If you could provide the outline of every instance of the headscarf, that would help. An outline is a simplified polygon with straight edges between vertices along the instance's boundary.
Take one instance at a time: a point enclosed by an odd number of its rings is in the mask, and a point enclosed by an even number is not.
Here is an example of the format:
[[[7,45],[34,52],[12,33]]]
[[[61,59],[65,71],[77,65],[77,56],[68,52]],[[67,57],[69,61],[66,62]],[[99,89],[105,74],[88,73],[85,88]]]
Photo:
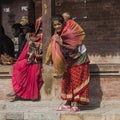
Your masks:
[[[36,19],[35,28],[35,29],[36,35],[37,33],[41,27],[42,23],[42,17],[40,17]]]

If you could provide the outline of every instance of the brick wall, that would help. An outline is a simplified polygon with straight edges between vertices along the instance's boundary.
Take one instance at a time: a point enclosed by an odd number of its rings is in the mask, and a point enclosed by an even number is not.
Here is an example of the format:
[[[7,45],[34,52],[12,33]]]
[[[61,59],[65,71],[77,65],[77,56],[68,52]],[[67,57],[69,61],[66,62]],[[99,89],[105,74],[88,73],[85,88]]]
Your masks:
[[[105,64],[114,63],[119,63],[120,55],[120,46],[119,42],[120,38],[120,21],[119,23],[120,17],[120,13],[119,0],[87,0],[86,5],[83,1],[81,2],[64,2],[61,6],[56,8],[57,13],[61,13],[65,11],[67,11],[71,13],[72,17],[77,18],[76,20],[84,29],[86,33],[86,36],[85,43],[87,47],[91,62],[92,63],[101,63]]]
[[[89,89],[90,105],[101,105],[102,102],[114,101],[115,102],[120,100],[120,91],[119,93],[120,83],[119,79],[120,77],[120,65],[116,66],[117,65],[90,65],[90,69],[91,73]],[[40,92],[41,94],[41,99],[44,100],[60,100],[61,98],[61,79],[54,79],[53,76],[54,71],[52,66],[50,66],[46,65],[45,67],[44,65],[44,70],[43,74],[44,84]],[[12,91],[11,76],[11,74],[12,66],[0,66],[0,100],[6,100],[10,99],[5,95],[8,93]]]
[[[42,16],[42,2],[38,1],[36,1],[35,4],[35,17],[36,19],[41,16]]]
[[[71,13],[72,17],[76,18],[76,20],[84,29],[86,33],[86,37],[85,41],[84,41],[87,47],[89,56],[90,58],[91,64],[97,63],[98,64],[109,64],[113,63],[115,64],[119,64],[120,56],[120,46],[119,42],[120,36],[120,21],[119,23],[120,17],[120,13],[119,0],[90,0],[85,3],[83,1],[81,2],[66,2],[64,1],[61,6],[56,6],[56,13],[61,13],[65,11],[67,11]],[[15,21],[19,22],[22,16],[24,15],[28,15],[28,12],[22,11],[21,13],[20,6],[24,6],[27,5],[28,1],[29,0],[23,1],[25,0],[21,0],[18,2],[15,1],[17,0],[14,0],[14,2],[6,4],[3,5],[3,8],[10,6],[11,10],[14,12],[15,16]],[[6,32],[9,36],[13,36],[11,34],[11,28],[8,22],[8,13],[2,12],[3,13],[2,22]],[[41,16],[42,11],[41,8],[42,5],[39,1],[35,3],[35,10],[36,18],[40,16]],[[73,1],[75,0],[71,0]]]
[[[20,21],[23,15],[24,16],[28,16],[28,11],[24,10],[21,10],[21,7],[24,6],[28,6],[28,0],[19,0],[19,3],[18,0],[14,0],[14,1],[7,3],[2,3],[2,25],[4,26],[6,34],[10,37],[12,38],[13,36],[12,37],[11,24],[9,22],[10,18],[9,20],[9,14],[13,13],[15,16],[14,22],[20,22]],[[9,8],[10,12],[5,11],[5,9],[8,10]]]

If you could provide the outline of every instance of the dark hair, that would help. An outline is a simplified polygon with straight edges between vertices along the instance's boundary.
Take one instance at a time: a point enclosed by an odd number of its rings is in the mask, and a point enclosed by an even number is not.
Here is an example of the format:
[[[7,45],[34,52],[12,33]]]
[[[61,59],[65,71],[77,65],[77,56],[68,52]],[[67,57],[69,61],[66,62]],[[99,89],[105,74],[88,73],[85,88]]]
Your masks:
[[[16,23],[12,25],[12,28],[16,30],[20,30],[20,32],[23,32],[23,28],[21,27],[23,27],[20,23]]]
[[[56,20],[63,24],[65,24],[65,22],[63,16],[60,14],[56,14],[56,15],[52,17],[52,25],[53,27],[53,22]],[[54,29],[52,26],[52,35],[53,35],[55,30]]]
[[[28,32],[34,32],[35,30],[35,25],[32,23],[28,23],[24,25],[23,28],[23,29],[27,28],[31,31]]]
[[[63,16],[60,14],[58,14],[52,17],[52,23],[56,20],[57,20],[63,24],[65,22]]]

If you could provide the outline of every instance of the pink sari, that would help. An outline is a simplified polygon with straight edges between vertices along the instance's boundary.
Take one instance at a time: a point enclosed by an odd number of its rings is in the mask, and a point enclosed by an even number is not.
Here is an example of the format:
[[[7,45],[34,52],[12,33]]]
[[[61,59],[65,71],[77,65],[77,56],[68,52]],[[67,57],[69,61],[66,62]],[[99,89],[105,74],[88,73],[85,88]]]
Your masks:
[[[24,99],[26,99],[37,100],[39,97],[39,92],[43,84],[43,80],[41,74],[41,65],[39,64],[28,64],[27,57],[26,58],[28,47],[28,43],[27,41],[22,52],[15,64],[13,66],[12,83],[15,94],[20,97]]]

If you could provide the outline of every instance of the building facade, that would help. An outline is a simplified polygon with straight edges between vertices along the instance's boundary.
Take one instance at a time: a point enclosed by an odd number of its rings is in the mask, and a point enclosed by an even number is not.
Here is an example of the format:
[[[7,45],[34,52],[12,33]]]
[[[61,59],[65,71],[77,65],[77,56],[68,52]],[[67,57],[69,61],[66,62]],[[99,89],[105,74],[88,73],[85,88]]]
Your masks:
[[[119,64],[120,56],[120,46],[119,42],[120,36],[120,21],[119,23],[120,17],[120,13],[119,0],[67,0],[17,0],[4,0],[1,5],[1,11],[2,9],[1,16],[1,23],[5,28],[6,34],[12,37],[11,30],[11,24],[15,23],[16,22],[20,22],[20,21],[23,16],[27,16],[28,17],[34,21],[39,16],[43,15],[43,18],[45,18],[43,22],[45,22],[44,27],[45,41],[44,39],[45,43],[47,42],[46,47],[48,44],[49,40],[45,39],[49,39],[50,35],[50,19],[52,15],[53,14],[58,13],[62,13],[66,11],[70,13],[71,15],[81,26],[85,30],[86,34],[85,44],[86,44],[90,58],[91,64],[97,64],[95,63],[102,64]],[[32,1],[34,3],[34,7],[29,7],[29,6]]]

